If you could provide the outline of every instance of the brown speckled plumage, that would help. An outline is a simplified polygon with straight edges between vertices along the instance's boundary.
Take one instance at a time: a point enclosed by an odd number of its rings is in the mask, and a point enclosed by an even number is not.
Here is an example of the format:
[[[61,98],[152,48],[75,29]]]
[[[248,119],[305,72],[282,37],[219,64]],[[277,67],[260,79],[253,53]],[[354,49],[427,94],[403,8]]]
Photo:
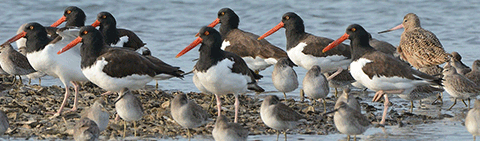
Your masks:
[[[408,61],[414,68],[419,68],[442,64],[448,61],[450,55],[444,50],[442,45],[436,36],[431,32],[422,28],[420,25],[420,21],[417,15],[410,13],[404,17],[402,24],[405,29],[401,36],[399,47],[397,48],[397,52],[400,54],[402,59]]]

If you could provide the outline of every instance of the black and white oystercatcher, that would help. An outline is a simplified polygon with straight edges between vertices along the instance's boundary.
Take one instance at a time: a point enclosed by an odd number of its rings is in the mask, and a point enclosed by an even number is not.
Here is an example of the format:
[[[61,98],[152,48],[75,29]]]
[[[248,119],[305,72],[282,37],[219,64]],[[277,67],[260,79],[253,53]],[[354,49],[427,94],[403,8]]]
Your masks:
[[[101,32],[91,26],[85,26],[80,29],[79,36],[59,51],[58,54],[61,54],[72,48],[79,43],[82,42],[81,49],[82,58],[81,59],[81,69],[84,75],[92,82],[103,89],[114,92],[118,92],[125,88],[132,90],[141,88],[158,76],[171,75],[176,77],[183,78],[183,72],[178,70],[178,68],[165,65],[162,66],[156,65],[140,54],[132,50],[120,48],[111,47],[105,43]]]
[[[97,16],[97,17],[96,21],[91,25],[95,27],[100,26],[99,30],[101,31],[104,36],[104,39],[107,45],[109,45],[113,47],[126,47],[131,48],[134,50],[136,50],[146,45],[134,32],[126,29],[117,28],[116,25],[117,24],[115,19],[111,13],[107,12],[100,12]]]
[[[19,39],[25,37],[26,39],[26,57],[34,69],[45,73],[51,76],[59,78],[62,82],[66,89],[65,92],[65,97],[60,108],[55,114],[55,116],[59,116],[65,105],[70,92],[68,88],[72,82],[75,90],[75,97],[74,104],[71,111],[75,111],[76,110],[78,90],[79,88],[78,81],[88,81],[81,71],[80,67],[81,61],[80,50],[72,50],[60,55],[55,54],[57,51],[74,39],[73,37],[77,36],[79,32],[72,32],[75,30],[69,30],[66,28],[62,30],[58,30],[57,33],[61,36],[54,40],[48,37],[47,32],[45,27],[35,22],[27,24],[24,28],[24,31],[9,39],[5,44],[14,42]]]
[[[376,50],[369,45],[369,33],[361,26],[357,24],[352,24],[346,29],[346,33],[341,37],[332,43],[323,50],[323,53],[333,48],[347,39],[351,40],[350,44],[352,49],[351,55],[353,60],[350,66],[350,72],[356,81],[360,83],[369,89],[376,91],[373,101],[378,101],[383,95],[385,98],[383,115],[380,124],[384,124],[389,102],[388,99],[387,94],[408,94],[414,90],[417,86],[435,84],[440,85],[440,79],[431,76],[411,68],[411,67],[390,55],[386,55],[386,54]]]
[[[196,87],[203,92],[214,94],[216,95],[218,112],[219,117],[221,114],[221,106],[220,95],[231,94],[235,94],[235,124],[237,121],[239,104],[238,95],[241,94],[246,93],[247,89],[254,90],[258,92],[262,92],[265,90],[257,85],[254,74],[247,66],[244,60],[239,56],[233,53],[221,50],[222,40],[219,32],[210,27],[202,27],[199,32],[199,37],[193,42],[179,53],[175,57],[179,57],[192,49],[199,44],[202,43],[200,50],[200,56],[193,70],[195,80],[193,79]]]
[[[57,27],[64,22],[66,22],[65,25],[65,27],[72,26],[76,27],[80,27],[85,25],[86,15],[83,10],[78,7],[74,6],[68,6],[64,11],[64,15],[49,27]]]
[[[287,53],[279,47],[273,45],[266,40],[256,40],[260,36],[242,30],[238,28],[240,20],[238,16],[232,9],[228,8],[224,8],[219,10],[217,19],[212,22],[208,27],[215,27],[218,23],[222,23],[219,30],[223,41],[221,49],[227,51],[234,53],[241,57],[246,63],[249,68],[253,70],[257,73],[276,63],[279,59],[283,57],[287,57]]]
[[[282,21],[278,25],[274,27],[259,38],[259,40],[264,38],[272,34],[277,31],[284,26],[287,42],[287,53],[289,58],[297,65],[309,70],[312,66],[317,65],[322,69],[322,73],[328,72],[332,72],[340,68],[346,69],[352,60],[351,59],[350,46],[343,44],[339,44],[339,46],[330,52],[321,52],[327,45],[333,41],[332,39],[321,37],[315,36],[311,34],[305,32],[305,27],[303,21],[300,16],[292,12],[287,12],[282,17]]]

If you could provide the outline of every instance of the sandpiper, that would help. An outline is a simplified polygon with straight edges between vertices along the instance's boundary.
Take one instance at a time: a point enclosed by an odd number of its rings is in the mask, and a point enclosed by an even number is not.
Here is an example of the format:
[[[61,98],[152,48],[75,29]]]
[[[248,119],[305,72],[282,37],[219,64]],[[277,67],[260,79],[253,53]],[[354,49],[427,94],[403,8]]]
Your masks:
[[[270,95],[265,98],[260,108],[260,116],[262,120],[267,126],[276,130],[277,130],[277,141],[280,131],[284,131],[285,140],[287,140],[287,130],[292,129],[294,129],[296,126],[302,122],[299,120],[305,119],[305,118],[289,107],[282,103],[280,101],[278,97],[274,95]]]
[[[207,123],[208,118],[208,114],[203,108],[187,98],[187,95],[182,93],[183,94],[177,94],[174,98],[171,103],[170,108],[171,113],[174,120],[183,127],[186,128],[188,134],[187,135],[190,141],[191,136],[190,129],[191,128],[196,128],[203,125]]]
[[[303,80],[303,92],[310,98],[315,99],[313,100],[322,99],[323,104],[324,108],[324,112],[326,112],[326,103],[325,98],[328,94],[330,90],[328,84],[328,80],[336,76],[332,75],[327,78],[320,72],[322,72],[321,68],[317,65],[313,65],[310,70],[308,70]]]
[[[464,75],[472,70],[471,69],[471,68],[464,64],[461,60],[462,58],[458,52],[452,52],[451,54],[452,56],[449,61],[448,63],[454,67],[455,67],[455,68],[459,74]]]
[[[247,140],[249,131],[239,124],[238,123],[234,123],[228,122],[227,116],[221,115],[217,117],[217,118],[214,129],[213,128],[212,134],[215,141],[245,141]]]
[[[98,139],[100,132],[99,128],[96,123],[92,120],[88,118],[84,117],[86,118],[81,118],[80,120],[76,122],[73,135],[75,141],[95,141]]]
[[[124,88],[121,92],[120,90],[119,96],[116,100],[115,103],[115,108],[117,112],[117,113],[124,121],[124,132],[123,136],[125,139],[126,123],[128,121],[133,121],[134,125],[134,136],[136,136],[136,121],[141,119],[143,117],[144,111],[141,101],[135,96],[131,93],[131,91],[126,88]]]
[[[468,79],[472,81],[476,84],[480,86],[480,60],[475,60],[472,65],[472,71],[468,72],[470,73],[465,74],[465,75]]]
[[[347,87],[343,89],[343,94],[338,98],[336,102],[335,107],[338,107],[339,103],[342,101],[348,105],[350,107],[354,109],[359,111],[361,110],[361,106],[360,104],[353,94],[351,94],[351,90],[350,87]]]
[[[106,99],[103,97],[98,97],[94,102],[89,108],[83,111],[82,112],[82,117],[86,117],[94,121],[97,125],[100,131],[100,132],[104,130],[105,130],[108,125],[109,121],[109,113],[106,109],[105,107],[106,105]]]
[[[7,115],[2,111],[0,109],[0,135],[2,135],[6,132],[9,127],[9,123]]]
[[[465,127],[466,127],[468,132],[469,132],[473,135],[473,139],[476,140],[476,136],[479,136],[480,134],[480,100],[476,99],[478,100],[475,100],[474,107],[468,111],[465,121]]]
[[[449,111],[456,103],[457,99],[462,99],[462,102],[466,105],[464,101],[465,100],[467,99],[469,104],[470,104],[470,98],[475,98],[480,92],[480,86],[476,85],[475,83],[464,76],[460,74],[457,73],[456,69],[453,66],[444,68],[443,73],[443,77],[442,84],[444,85],[444,89],[453,97],[454,97],[454,101],[453,105],[448,108]],[[468,105],[469,109],[471,105]]]
[[[439,93],[441,93],[445,90],[443,88],[439,88],[431,86],[425,85],[423,86],[419,86],[412,91],[411,93],[407,94],[403,94],[397,95],[401,98],[410,101],[411,105],[410,108],[410,112],[413,112],[413,108],[414,104],[413,101],[415,100],[419,100],[419,104],[421,107],[421,100],[429,97],[434,96]]]
[[[284,98],[287,99],[286,94],[286,92],[290,92],[298,88],[298,82],[297,75],[295,71],[292,67],[294,66],[293,62],[289,61],[289,59],[287,58],[282,58],[274,65],[274,69],[272,75],[272,81],[276,89],[283,93],[284,94]]]
[[[337,129],[339,131],[344,134],[347,134],[347,140],[350,140],[350,135],[354,135],[354,140],[356,141],[356,135],[362,134],[369,128],[371,124],[369,120],[362,114],[360,110],[357,110],[352,107],[351,107],[346,103],[344,101],[340,101],[336,103],[334,111],[328,113],[330,113],[335,112],[334,117],[334,122]],[[356,99],[352,99],[352,100],[356,101]]]
[[[20,83],[22,83],[21,75],[26,75],[32,73],[37,71],[30,65],[30,64],[27,58],[23,55],[14,49],[13,48],[10,44],[5,44],[0,47],[0,65],[3,70],[9,74],[14,76],[18,75],[20,79]],[[14,80],[13,84],[14,82],[15,84],[15,78]]]

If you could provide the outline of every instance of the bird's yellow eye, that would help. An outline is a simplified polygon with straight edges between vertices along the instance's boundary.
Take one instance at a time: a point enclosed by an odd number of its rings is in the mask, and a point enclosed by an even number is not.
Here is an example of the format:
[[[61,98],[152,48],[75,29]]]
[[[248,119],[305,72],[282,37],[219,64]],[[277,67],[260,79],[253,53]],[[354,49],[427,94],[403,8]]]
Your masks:
[[[204,35],[208,36],[209,34],[209,32],[207,31],[205,31]]]
[[[83,33],[84,35],[88,33],[88,31],[83,31]]]
[[[32,30],[35,28],[32,26],[29,27],[31,31]]]
[[[102,18],[105,19],[106,17],[106,15],[103,15]]]
[[[356,28],[352,28],[351,31],[355,32],[356,30]]]
[[[71,10],[67,10],[67,14],[70,14],[72,11]]]
[[[225,15],[225,12],[222,12],[221,15]]]
[[[289,16],[286,16],[285,19],[288,20],[289,20]]]

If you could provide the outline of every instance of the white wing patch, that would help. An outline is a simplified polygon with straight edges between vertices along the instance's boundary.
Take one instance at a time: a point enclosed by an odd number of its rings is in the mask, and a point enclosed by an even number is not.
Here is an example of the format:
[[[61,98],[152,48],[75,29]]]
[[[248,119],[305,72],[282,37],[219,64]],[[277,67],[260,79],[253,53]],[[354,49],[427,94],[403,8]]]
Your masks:
[[[313,66],[316,65],[320,66],[322,69],[322,73],[335,71],[340,67],[347,69],[347,67],[351,62],[352,60],[347,58],[347,57],[339,55],[332,55],[325,57],[316,57],[312,55],[307,55],[302,52],[307,45],[307,44],[302,42],[293,48],[289,49],[287,52],[287,54],[292,61],[297,65],[302,67],[308,70]]]

